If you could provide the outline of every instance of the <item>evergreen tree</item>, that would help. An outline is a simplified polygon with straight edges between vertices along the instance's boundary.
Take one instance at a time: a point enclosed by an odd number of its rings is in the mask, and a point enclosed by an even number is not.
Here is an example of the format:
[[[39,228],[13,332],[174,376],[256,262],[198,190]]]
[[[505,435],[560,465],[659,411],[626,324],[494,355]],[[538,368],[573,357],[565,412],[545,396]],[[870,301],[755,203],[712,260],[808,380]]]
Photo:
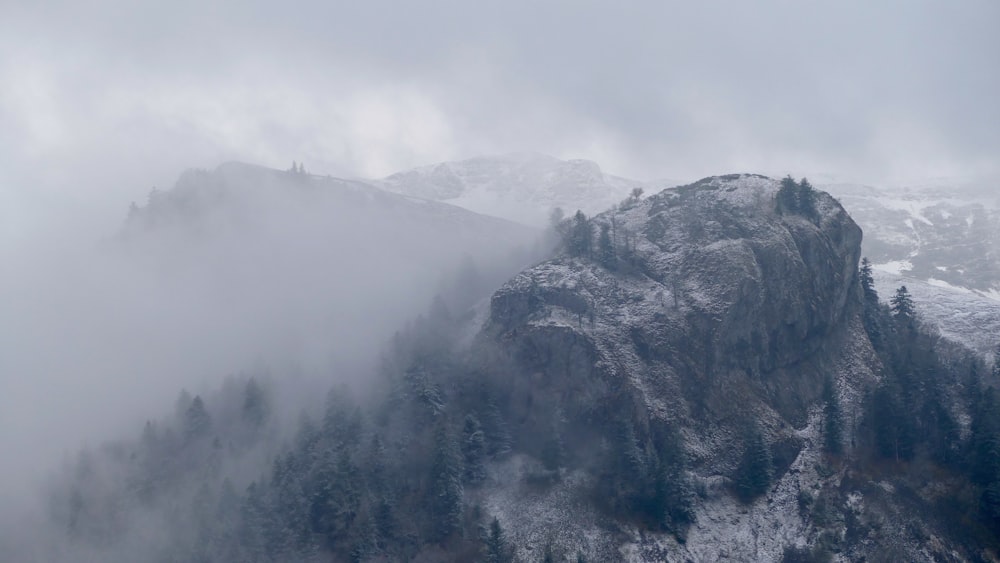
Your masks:
[[[600,228],[600,234],[598,240],[598,257],[601,264],[608,270],[615,270],[617,266],[617,261],[615,251],[610,233],[610,226],[607,224],[602,224]]]
[[[485,551],[485,558],[487,563],[509,563],[512,559],[506,536],[497,518],[494,517],[491,522],[487,531],[483,535],[483,540]]]
[[[869,405],[869,414],[875,436],[875,442],[877,449],[882,456],[898,461],[911,459],[914,454],[916,440],[915,429],[912,418],[906,408],[899,385],[892,381],[888,381],[876,388]]]
[[[488,454],[493,458],[501,457],[510,452],[512,447],[512,439],[506,423],[498,405],[492,400],[487,400],[485,409],[482,420]]]
[[[920,419],[923,424],[923,434],[931,455],[937,462],[945,466],[954,465],[959,461],[961,438],[960,427],[950,411],[943,402],[946,390],[940,388],[936,391],[930,393],[926,400]]]
[[[980,510],[984,520],[994,527],[994,530],[1000,529],[1000,476],[998,479],[989,484],[984,490],[981,496],[980,505]]]
[[[788,175],[782,179],[776,199],[779,213],[799,213],[799,199],[798,195],[799,187],[791,175]]]
[[[582,211],[578,210],[574,216],[568,234],[567,249],[572,256],[590,256],[592,247],[592,227],[590,221]]]
[[[1000,402],[997,398],[997,392],[992,388],[986,388],[983,392],[982,396],[973,407],[970,429],[970,473],[974,482],[985,485],[1000,478]]]
[[[565,213],[561,207],[555,207],[550,211],[549,218],[549,225],[554,231],[559,232],[562,224],[565,218]]]
[[[872,267],[870,262],[867,257],[863,257],[861,263],[859,274],[860,281],[863,289],[863,294],[866,301],[876,304],[878,303],[878,295],[875,289]]]
[[[566,449],[562,431],[563,421],[563,415],[561,409],[557,407],[552,413],[552,419],[549,426],[549,433],[542,444],[541,459],[544,467],[550,471],[554,471],[565,465],[566,459]]]
[[[798,184],[797,195],[797,206],[800,213],[809,218],[814,219],[818,216],[816,206],[816,192],[806,178],[802,178]]]
[[[882,325],[878,294],[875,289],[871,263],[863,257],[859,271],[859,277],[863,292],[863,323],[870,340],[877,351],[884,351],[884,345]]]
[[[359,512],[361,503],[361,491],[360,472],[351,459],[350,454],[345,448],[336,453],[328,452],[321,460],[314,479],[315,485],[304,511],[310,523],[311,531],[321,536],[329,546],[337,546],[349,537],[349,532]],[[285,487],[286,493],[279,489],[279,495],[285,496],[290,494],[294,496],[296,492]]]
[[[460,452],[445,423],[441,421],[435,429],[433,457],[430,476],[429,505],[431,514],[430,531],[432,540],[441,542],[460,530],[462,525],[464,491],[462,485],[462,472]]]
[[[736,483],[737,492],[742,500],[749,501],[766,492],[771,483],[773,476],[773,461],[771,451],[760,429],[754,425],[749,432],[745,443],[744,452],[739,466],[737,470]]]
[[[694,521],[694,492],[687,471],[687,457],[681,436],[673,426],[668,426],[658,436],[658,442],[653,492],[655,498],[661,499],[657,511],[664,527],[680,537],[684,527]]]
[[[843,429],[843,421],[840,404],[832,377],[827,376],[824,381],[824,386],[822,396],[824,404],[824,432],[823,434],[825,451],[832,454],[838,454],[842,452]]]
[[[243,420],[255,430],[263,426],[269,415],[269,407],[264,392],[254,378],[250,378],[247,382],[244,391],[244,399],[241,414]]]
[[[474,415],[470,414],[465,417],[463,428],[461,448],[464,465],[463,473],[466,483],[475,484],[482,482],[486,476],[485,466],[486,450],[486,439],[479,420]]]
[[[272,551],[266,540],[270,535],[268,528],[268,507],[261,488],[256,482],[252,482],[246,490],[241,504],[239,524],[237,533],[241,547],[247,561],[264,561],[269,559],[268,554]]]
[[[895,318],[901,322],[908,322],[913,319],[915,312],[915,308],[911,297],[907,288],[903,285],[897,289],[896,293],[891,299],[891,310]]]
[[[184,423],[184,434],[187,439],[196,439],[207,435],[211,427],[211,418],[205,407],[203,402],[200,396],[195,396],[185,414]]]

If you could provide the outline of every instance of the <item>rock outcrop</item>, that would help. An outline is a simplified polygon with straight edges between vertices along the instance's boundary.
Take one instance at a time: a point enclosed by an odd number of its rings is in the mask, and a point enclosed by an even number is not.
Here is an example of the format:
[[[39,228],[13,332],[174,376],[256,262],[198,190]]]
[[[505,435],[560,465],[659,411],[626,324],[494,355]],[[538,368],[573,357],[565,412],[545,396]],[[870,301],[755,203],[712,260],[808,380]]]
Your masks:
[[[877,378],[878,361],[861,323],[861,297],[857,275],[862,231],[831,196],[815,191],[812,209],[798,214],[778,210],[779,181],[756,175],[728,175],[670,189],[591,218],[594,234],[605,224],[613,235],[614,260],[563,255],[522,272],[495,293],[481,337],[499,348],[509,361],[514,419],[528,434],[545,424],[546,412],[557,406],[576,439],[569,447],[583,448],[607,438],[608,421],[629,417],[641,441],[664,424],[681,429],[701,496],[696,508],[697,520],[684,543],[618,528],[616,538],[579,522],[600,521],[576,511],[549,529],[519,526],[517,514],[534,512],[567,496],[565,491],[544,496],[517,496],[516,487],[498,487],[487,502],[527,545],[554,534],[564,538],[572,527],[590,541],[578,548],[594,554],[610,548],[627,560],[775,560],[788,545],[806,545],[813,530],[796,509],[799,493],[823,481],[815,466],[820,446],[818,402],[825,377],[833,377],[846,412],[856,410],[862,388]],[[739,461],[748,427],[756,425],[765,433],[774,453],[775,481],[765,497],[745,507],[724,491]],[[564,480],[563,487],[583,486],[577,477]]]

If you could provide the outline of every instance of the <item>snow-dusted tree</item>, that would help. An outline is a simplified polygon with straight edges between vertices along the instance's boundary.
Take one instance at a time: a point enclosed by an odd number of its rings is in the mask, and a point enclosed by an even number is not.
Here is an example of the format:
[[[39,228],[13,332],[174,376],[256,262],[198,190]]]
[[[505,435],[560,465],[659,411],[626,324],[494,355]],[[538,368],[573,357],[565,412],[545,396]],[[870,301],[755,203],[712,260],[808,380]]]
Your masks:
[[[482,539],[484,545],[485,557],[486,562],[491,563],[509,563],[513,558],[505,534],[497,518],[494,517],[489,525],[488,530],[483,530]]]
[[[200,396],[195,396],[185,414],[184,423],[184,434],[187,439],[194,439],[202,437],[208,434],[211,426],[211,418],[205,407],[203,402]]]
[[[601,224],[600,233],[598,240],[598,258],[601,264],[608,270],[615,270],[617,265],[617,258],[610,231],[610,225],[606,224]]]
[[[463,428],[461,448],[464,465],[463,471],[465,481],[471,484],[481,483],[485,478],[486,439],[479,420],[474,415],[470,414],[465,417]]]
[[[890,299],[892,313],[897,320],[904,321],[912,320],[915,312],[915,308],[909,292],[905,285],[897,289],[895,295]]]
[[[570,227],[567,234],[566,246],[570,254],[574,256],[590,256],[592,247],[592,229],[591,222],[583,212],[578,210],[574,216]]]
[[[263,390],[254,378],[250,378],[247,382],[244,391],[244,400],[241,414],[243,419],[251,428],[256,429],[260,428],[266,421],[269,415],[269,407],[266,395]]]
[[[429,503],[431,520],[430,525],[431,538],[436,541],[443,541],[460,530],[462,525],[464,492],[462,484],[462,462],[459,448],[446,423],[442,421],[435,428],[433,457],[430,476]]]
[[[737,471],[736,480],[736,487],[740,497],[745,501],[749,501],[767,491],[773,476],[773,460],[771,451],[761,430],[753,425],[748,434],[742,459]]]

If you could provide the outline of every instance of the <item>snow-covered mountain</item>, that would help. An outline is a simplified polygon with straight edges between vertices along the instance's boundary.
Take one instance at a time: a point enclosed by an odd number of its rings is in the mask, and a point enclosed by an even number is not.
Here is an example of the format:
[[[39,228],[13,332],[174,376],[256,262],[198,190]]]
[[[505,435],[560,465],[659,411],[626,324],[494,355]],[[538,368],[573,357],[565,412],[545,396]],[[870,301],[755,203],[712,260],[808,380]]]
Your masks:
[[[939,326],[943,335],[970,343],[977,349],[983,350],[987,340],[982,333],[965,339],[985,316],[989,318],[1000,296],[1000,195],[995,184],[939,179],[905,187],[876,187],[820,176],[817,185],[835,196],[864,231],[863,253],[874,263],[883,290],[892,290],[887,285],[898,281],[908,283],[927,320]],[[472,210],[538,226],[545,225],[551,208],[558,207],[569,213],[579,208],[590,215],[612,207],[624,199],[633,188],[642,187],[649,194],[679,183],[668,181],[645,182],[607,174],[596,163],[585,160],[561,160],[540,154],[516,153],[433,165],[397,173],[375,182],[386,190],[435,201],[442,201]]]
[[[603,171],[597,163],[587,160],[563,160],[535,153],[515,153],[500,156],[474,158],[462,161],[441,163],[397,173],[378,181],[378,185],[388,190],[425,199],[450,203],[467,209],[537,226],[545,226],[552,208],[560,207],[568,214],[580,209],[589,214],[603,211],[625,198],[633,188],[644,187],[645,183],[609,174]]]
[[[953,287],[960,291],[970,291],[1000,301],[1000,198],[995,191],[981,187],[977,189],[958,184],[946,185],[937,183],[917,187],[895,188],[876,187],[853,184],[833,184],[820,186],[838,198],[864,230],[864,251],[876,269],[889,274],[901,275],[943,288]]]
[[[874,270],[875,285],[881,300],[888,301],[900,286],[905,286],[917,305],[919,317],[925,322],[937,328],[942,336],[976,351],[985,356],[990,356],[1000,342],[1000,302],[968,289],[933,284],[917,279],[883,271]]]

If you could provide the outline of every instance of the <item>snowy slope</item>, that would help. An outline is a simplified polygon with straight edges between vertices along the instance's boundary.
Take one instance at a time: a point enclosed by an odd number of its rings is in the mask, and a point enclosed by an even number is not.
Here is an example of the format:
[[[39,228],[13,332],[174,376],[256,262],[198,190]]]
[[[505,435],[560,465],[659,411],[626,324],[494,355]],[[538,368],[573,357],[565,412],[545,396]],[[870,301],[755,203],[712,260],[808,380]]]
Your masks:
[[[1000,299],[1000,200],[993,190],[963,186],[934,184],[917,187],[897,188],[874,187],[852,184],[831,184],[819,186],[838,198],[865,231],[864,251],[877,269],[890,274],[902,275],[927,282],[969,289],[991,299]]]
[[[874,274],[875,284],[881,300],[888,301],[900,286],[905,285],[915,301],[920,318],[937,328],[944,337],[964,345],[984,355],[990,355],[1000,342],[1000,302],[983,296],[967,289],[954,287],[938,280],[927,282],[913,278],[876,270]]]
[[[384,189],[430,200],[445,202],[478,212],[485,213],[536,226],[544,226],[553,207],[560,207],[568,214],[579,208],[588,214],[602,211],[624,199],[634,187],[644,187],[644,182],[623,178],[605,173],[596,163],[586,160],[561,160],[545,155],[530,153],[515,153],[501,156],[476,158],[455,162],[446,162],[397,173],[377,182]]]

